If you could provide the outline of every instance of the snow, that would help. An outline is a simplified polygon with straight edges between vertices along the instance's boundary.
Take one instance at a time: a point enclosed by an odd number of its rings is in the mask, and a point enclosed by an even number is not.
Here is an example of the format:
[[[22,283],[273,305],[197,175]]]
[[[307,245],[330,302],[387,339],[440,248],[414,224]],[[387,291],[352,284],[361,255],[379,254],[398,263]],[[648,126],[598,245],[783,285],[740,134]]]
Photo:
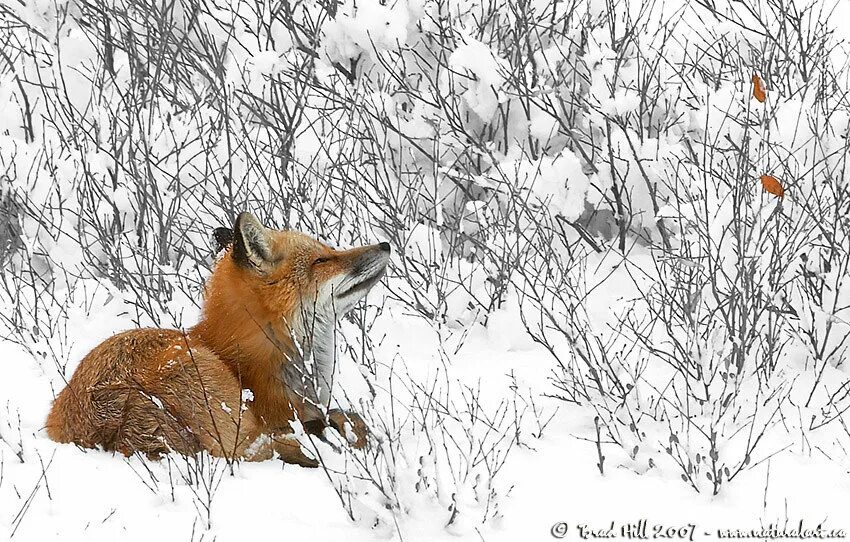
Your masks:
[[[449,66],[454,72],[449,77],[449,84],[452,94],[461,95],[468,107],[483,121],[489,121],[495,114],[499,104],[504,99],[500,91],[504,80],[502,72],[505,68],[504,60],[499,58],[488,46],[477,40],[468,37],[449,57]]]
[[[347,63],[362,53],[371,56],[377,51],[385,50],[406,41],[409,9],[405,1],[388,3],[375,0],[342,1],[338,7],[339,15],[324,28],[323,51],[329,61]]]
[[[575,221],[583,212],[588,190],[590,185],[589,180],[578,157],[568,149],[564,149],[554,157],[542,156],[537,162],[525,159],[507,160],[500,164],[501,169],[514,178],[520,187],[530,191],[538,203],[546,205],[568,220]]]
[[[497,500],[498,516],[482,524],[475,517],[474,485],[465,486],[468,496],[441,489],[453,485],[427,453],[411,464],[410,457],[397,466],[399,497],[409,508],[407,515],[393,518],[369,492],[355,493],[360,521],[353,523],[339,503],[332,481],[319,470],[304,469],[274,461],[235,464],[232,474],[224,463],[202,455],[200,462],[173,457],[157,462],[55,444],[41,430],[53,395],[63,383],[46,361],[34,359],[11,343],[3,343],[4,377],[0,382],[4,413],[1,424],[3,476],[0,485],[0,527],[20,540],[46,540],[84,537],[94,540],[145,540],[153,536],[215,536],[223,540],[251,538],[281,532],[311,540],[444,539],[447,532],[461,540],[513,540],[534,533],[544,539],[553,525],[565,521],[572,530],[580,524],[605,528],[613,521],[621,523],[643,519],[669,526],[695,523],[700,530],[756,527],[802,520],[844,529],[844,507],[850,491],[846,468],[830,460],[815,439],[805,448],[778,441],[759,454],[757,464],[745,470],[732,491],[716,496],[699,494],[680,483],[671,483],[663,462],[639,475],[623,454],[605,445],[606,465],[603,476],[594,465],[595,449],[592,422],[576,407],[538,397],[542,421],[554,415],[539,439],[524,432],[525,445],[511,450],[499,478],[506,493]],[[545,349],[529,341],[517,318],[518,306],[515,301],[492,314],[488,326],[474,328],[451,359],[451,374],[471,386],[480,386],[482,405],[494,405],[512,387],[525,392],[546,387],[549,363]],[[417,380],[444,369],[436,350],[443,339],[418,318],[391,310],[372,329],[382,339],[375,357],[405,360],[406,371]],[[626,287],[597,291],[592,304],[607,319],[618,298],[634,290]],[[98,318],[97,328],[87,324],[89,343],[116,330],[116,321]],[[447,504],[454,498],[461,513],[447,526],[452,513],[435,506],[422,484],[432,484],[434,498]],[[361,375],[347,359],[341,387],[356,391]],[[381,519],[377,523],[361,520],[370,514]]]
[[[600,531],[643,519],[670,528],[695,524],[698,539],[716,539],[716,530],[798,525],[850,529],[845,510],[850,494],[847,417],[850,292],[846,193],[850,105],[846,102],[848,34],[849,2],[834,2],[835,48],[825,51],[837,79],[820,79],[825,61],[803,79],[797,51],[774,46],[745,9],[746,27],[673,1],[642,10],[645,3],[626,2],[608,19],[609,2],[531,2],[494,10],[485,2],[353,1],[296,4],[278,9],[242,2],[222,7],[174,3],[173,58],[147,49],[113,51],[113,73],[105,68],[102,24],[82,24],[77,4],[40,1],[2,3],[19,21],[0,31],[12,51],[22,48],[0,80],[0,295],[0,539],[25,540],[246,540],[284,537],[299,540],[547,540],[565,524],[566,539],[577,540],[580,526]],[[360,412],[373,434],[367,450],[350,450],[351,428],[312,439],[295,419],[292,434],[323,466],[311,470],[276,461],[227,463],[204,454],[155,460],[53,443],[42,428],[52,401],[87,352],[114,333],[142,326],[189,327],[197,321],[210,264],[209,232],[245,208],[340,248],[387,240],[393,245],[392,266],[380,285],[339,326],[332,406]],[[113,37],[157,44],[143,14],[133,12]],[[760,191],[761,173],[775,174],[787,187],[783,201]],[[752,98],[750,76],[763,72],[769,99],[763,104]],[[212,405],[226,412],[250,408],[254,392],[243,388],[240,403]],[[34,142],[27,131],[19,80],[29,92]],[[635,21],[647,24],[634,40],[622,33]],[[617,246],[620,220],[628,224],[624,251]],[[717,1],[721,14],[742,3]],[[800,31],[789,24],[774,39]]]

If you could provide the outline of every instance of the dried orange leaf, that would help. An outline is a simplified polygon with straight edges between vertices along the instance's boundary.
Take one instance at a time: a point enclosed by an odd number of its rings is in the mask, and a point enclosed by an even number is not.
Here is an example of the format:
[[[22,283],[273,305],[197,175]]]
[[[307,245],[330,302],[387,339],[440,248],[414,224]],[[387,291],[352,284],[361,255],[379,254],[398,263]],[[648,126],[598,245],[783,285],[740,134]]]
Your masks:
[[[753,95],[758,102],[764,103],[766,99],[766,91],[763,83],[761,79],[757,74],[753,74],[752,78],[753,88]]]
[[[777,196],[780,198],[784,198],[784,189],[782,185],[778,179],[770,175],[762,175],[760,178],[763,187],[765,191],[769,193]]]

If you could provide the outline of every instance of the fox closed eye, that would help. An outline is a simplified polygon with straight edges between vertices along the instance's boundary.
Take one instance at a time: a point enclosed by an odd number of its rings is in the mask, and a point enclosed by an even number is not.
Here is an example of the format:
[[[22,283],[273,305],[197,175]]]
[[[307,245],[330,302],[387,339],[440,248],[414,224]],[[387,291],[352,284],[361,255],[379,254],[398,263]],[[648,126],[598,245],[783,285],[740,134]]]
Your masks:
[[[317,265],[328,261],[331,259],[328,257],[319,257],[314,260],[313,265]]]

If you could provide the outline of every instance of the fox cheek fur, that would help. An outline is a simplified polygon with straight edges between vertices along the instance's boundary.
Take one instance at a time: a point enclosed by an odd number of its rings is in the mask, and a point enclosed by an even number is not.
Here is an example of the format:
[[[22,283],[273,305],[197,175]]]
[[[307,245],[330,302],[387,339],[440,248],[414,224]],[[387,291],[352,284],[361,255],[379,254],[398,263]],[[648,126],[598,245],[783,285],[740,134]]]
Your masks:
[[[140,452],[152,455],[174,451],[189,454],[204,450],[218,456],[265,459],[277,452],[286,462],[317,466],[288,435],[292,419],[299,418],[310,432],[320,433],[325,426],[355,428],[354,446],[365,445],[366,426],[357,414],[329,409],[335,358],[335,324],[382,278],[391,252],[387,242],[340,252],[298,232],[269,230],[248,212],[240,214],[232,229],[218,228],[213,235],[223,253],[206,285],[202,320],[189,331],[142,329],[125,332],[104,341],[83,359],[65,389],[57,396],[46,424],[48,435],[57,441],[130,453]],[[254,398],[242,407],[242,389],[250,389]]]

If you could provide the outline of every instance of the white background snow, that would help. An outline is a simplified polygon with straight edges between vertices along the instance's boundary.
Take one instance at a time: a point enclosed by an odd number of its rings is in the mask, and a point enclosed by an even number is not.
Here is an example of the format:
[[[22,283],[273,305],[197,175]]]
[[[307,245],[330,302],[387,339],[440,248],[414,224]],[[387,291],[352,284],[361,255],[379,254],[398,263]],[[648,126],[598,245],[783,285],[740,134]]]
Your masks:
[[[568,523],[567,540],[578,540],[577,524],[600,529],[642,519],[671,528],[695,523],[698,540],[715,539],[717,530],[805,525],[850,531],[850,436],[842,391],[849,381],[844,340],[850,332],[847,221],[838,212],[846,200],[848,105],[848,1],[797,2],[795,9],[808,14],[801,36],[826,36],[831,48],[806,67],[795,48],[776,61],[778,46],[745,10],[739,25],[724,2],[713,16],[693,2],[525,2],[345,1],[330,16],[318,2],[292,8],[311,31],[294,32],[276,6],[176,4],[168,30],[185,41],[162,48],[220,52],[180,67],[185,58],[115,48],[107,68],[102,21],[89,24],[94,3],[1,0],[2,36],[11,36],[0,60],[0,197],[3,280],[0,356],[0,540],[548,540],[556,523]],[[112,334],[140,325],[191,326],[198,318],[202,284],[214,259],[208,233],[243,208],[341,247],[388,239],[394,247],[391,271],[350,320],[343,321],[336,394],[370,421],[375,437],[368,451],[337,451],[316,442],[328,469],[305,469],[275,461],[226,465],[207,456],[152,461],[52,443],[42,429],[53,398],[87,351]],[[764,311],[747,316],[748,339],[718,316],[733,291],[743,291]],[[156,25],[129,23],[117,14],[129,5],[144,19],[152,3],[111,2],[115,39],[152,34]],[[695,324],[673,329],[659,324],[667,300],[691,299]],[[653,297],[691,271],[701,280],[720,279],[691,296]],[[748,0],[781,39],[796,39],[770,8],[777,2]],[[781,206],[758,183],[763,172],[779,176],[788,190]],[[716,488],[717,470],[706,470],[717,452],[736,475]],[[753,100],[750,79],[758,71],[767,82],[768,102]],[[670,359],[684,360],[701,375],[685,382]],[[753,183],[740,191],[729,180],[744,170]],[[587,353],[610,356],[608,365],[581,363]],[[623,396],[608,395],[615,382],[629,383]],[[641,32],[629,41],[622,34],[631,23]],[[728,361],[749,344],[738,369]],[[756,367],[767,358],[776,365],[765,373]],[[816,303],[808,284],[824,286]]]

